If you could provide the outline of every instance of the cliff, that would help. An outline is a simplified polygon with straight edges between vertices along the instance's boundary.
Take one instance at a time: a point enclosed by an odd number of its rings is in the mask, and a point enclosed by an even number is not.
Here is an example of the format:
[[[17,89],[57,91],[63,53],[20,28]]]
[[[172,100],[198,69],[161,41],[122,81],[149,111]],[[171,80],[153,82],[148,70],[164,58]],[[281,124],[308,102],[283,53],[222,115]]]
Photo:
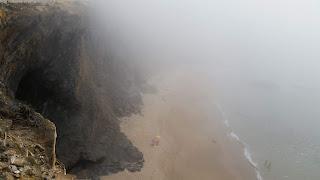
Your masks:
[[[45,4],[41,5],[23,4],[17,4],[1,5],[0,10],[0,80],[3,85],[1,94],[12,101],[13,107],[17,109],[23,104],[33,107],[39,115],[52,121],[57,129],[56,153],[59,160],[64,163],[68,172],[77,174],[79,178],[92,177],[97,178],[98,175],[113,173],[126,169],[130,171],[140,171],[144,162],[142,153],[136,148],[132,144],[120,130],[118,117],[140,112],[141,98],[132,66],[129,62],[112,58],[112,55],[107,53],[108,46],[103,36],[103,31],[97,28],[90,27],[85,3],[66,1],[65,3]],[[0,118],[5,119],[11,119],[13,123],[34,128],[38,128],[39,123],[33,118],[10,116],[10,112],[0,111]],[[1,110],[6,109],[11,110],[7,103],[2,102]]]

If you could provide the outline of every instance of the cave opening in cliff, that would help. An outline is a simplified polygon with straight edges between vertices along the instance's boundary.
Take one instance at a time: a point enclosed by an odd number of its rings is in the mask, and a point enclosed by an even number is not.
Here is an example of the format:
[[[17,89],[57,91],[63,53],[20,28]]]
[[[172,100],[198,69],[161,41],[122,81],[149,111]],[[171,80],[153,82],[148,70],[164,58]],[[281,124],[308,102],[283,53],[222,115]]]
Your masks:
[[[48,99],[52,98],[54,94],[52,90],[48,87],[46,85],[41,69],[37,69],[27,73],[21,80],[18,86],[16,93],[16,98],[31,105],[33,107],[39,112],[43,114],[44,114],[45,109],[45,105],[48,100]]]
[[[56,124],[58,131],[61,126],[64,126],[64,121],[70,111],[71,107],[73,108],[75,107],[71,105],[71,101],[68,93],[62,90],[59,80],[54,78],[46,73],[44,68],[40,68],[27,72],[21,79],[18,85],[15,96],[19,100],[28,104],[45,117],[49,119]]]

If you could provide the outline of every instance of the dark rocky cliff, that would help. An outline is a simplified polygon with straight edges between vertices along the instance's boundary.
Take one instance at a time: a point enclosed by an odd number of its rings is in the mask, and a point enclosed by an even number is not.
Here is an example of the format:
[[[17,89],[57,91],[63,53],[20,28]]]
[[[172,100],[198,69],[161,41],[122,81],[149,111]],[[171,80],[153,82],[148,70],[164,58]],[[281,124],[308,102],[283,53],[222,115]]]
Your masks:
[[[143,164],[143,155],[127,138],[120,130],[117,116],[124,116],[133,113],[139,113],[139,107],[141,103],[141,97],[135,81],[135,75],[128,62],[111,59],[112,55],[106,53],[108,48],[102,33],[99,29],[94,29],[89,26],[85,8],[82,4],[69,2],[71,4],[40,5],[16,4],[0,5],[0,80],[6,87],[4,93],[15,101],[21,101],[31,105],[39,113],[53,122],[57,128],[57,143],[56,148],[57,158],[65,164],[68,172],[76,173],[82,177],[89,177],[121,171],[126,168],[131,171],[139,171]]]

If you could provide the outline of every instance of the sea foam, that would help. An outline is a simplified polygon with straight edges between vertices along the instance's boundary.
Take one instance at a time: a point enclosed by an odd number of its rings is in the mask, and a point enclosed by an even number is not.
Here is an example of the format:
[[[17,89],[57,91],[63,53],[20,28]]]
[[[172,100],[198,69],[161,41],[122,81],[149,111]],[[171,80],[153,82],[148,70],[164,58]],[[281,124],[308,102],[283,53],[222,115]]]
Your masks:
[[[231,138],[232,138],[240,142],[241,142],[239,138],[235,133],[231,132],[230,134]]]
[[[257,168],[257,163],[256,163],[252,160],[251,155],[248,149],[245,147],[244,150],[244,154],[245,156],[252,166],[254,166],[254,168]]]
[[[245,144],[245,143],[242,142],[238,136],[239,135],[237,135],[233,132],[232,131],[229,135],[229,136],[237,141],[241,144],[244,149],[244,154],[246,158],[253,167],[254,169],[258,180],[263,180],[263,179],[258,169],[258,164],[252,160],[251,154]]]
[[[230,131],[229,136],[233,139],[240,143],[244,151],[244,154],[246,158],[253,167],[254,169],[258,180],[263,180],[263,179],[258,169],[258,164],[252,160],[251,154],[250,153],[247,147],[244,142],[240,140],[239,136],[232,131],[230,125],[230,124],[225,112],[223,110],[220,104],[216,103],[215,104],[217,108],[218,108],[222,115],[224,123],[229,130]]]

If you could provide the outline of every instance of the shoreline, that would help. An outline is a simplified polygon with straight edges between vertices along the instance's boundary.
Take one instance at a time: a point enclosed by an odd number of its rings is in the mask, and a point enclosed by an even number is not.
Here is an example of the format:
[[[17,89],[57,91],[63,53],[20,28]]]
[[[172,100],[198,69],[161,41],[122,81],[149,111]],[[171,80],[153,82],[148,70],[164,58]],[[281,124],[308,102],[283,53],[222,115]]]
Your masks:
[[[257,180],[263,180],[262,175],[261,177],[261,172],[260,172],[258,167],[258,163],[252,160],[251,154],[247,146],[239,137],[232,129],[230,125],[229,120],[226,118],[225,113],[223,110],[223,109],[220,104],[216,102],[215,105],[219,110],[223,118],[223,121],[227,129],[227,133],[230,138],[238,143],[243,150],[243,153],[247,160],[250,164],[254,170],[256,174]]]
[[[101,177],[102,180],[115,179],[203,179],[219,179],[223,180],[240,179],[252,180],[257,178],[255,170],[246,158],[239,144],[232,142],[232,138],[228,135],[229,129],[224,123],[223,115],[219,108],[214,105],[211,100],[210,94],[213,93],[213,88],[209,86],[210,82],[209,76],[204,72],[202,68],[187,65],[178,68],[173,71],[167,72],[151,79],[149,84],[154,85],[159,92],[152,94],[142,94],[144,104],[143,111],[143,115],[134,115],[120,119],[121,131],[125,133],[135,146],[144,154],[145,160],[144,166],[140,172],[132,173],[126,170],[122,172]],[[150,140],[155,136],[160,136],[160,147],[153,147]]]

